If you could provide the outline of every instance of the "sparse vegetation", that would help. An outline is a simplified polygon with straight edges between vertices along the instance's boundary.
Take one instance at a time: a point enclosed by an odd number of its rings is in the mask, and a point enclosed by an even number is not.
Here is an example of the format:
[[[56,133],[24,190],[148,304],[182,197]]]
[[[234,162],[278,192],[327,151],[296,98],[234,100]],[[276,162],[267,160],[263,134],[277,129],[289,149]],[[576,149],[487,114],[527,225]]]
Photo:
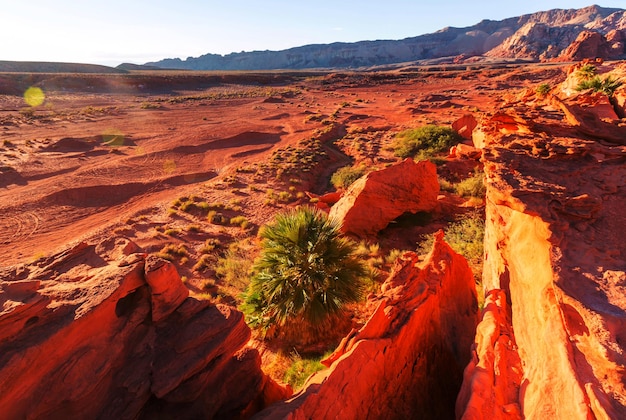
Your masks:
[[[245,290],[249,283],[252,272],[252,268],[253,260],[250,256],[249,247],[244,246],[242,243],[234,242],[229,247],[224,256],[218,259],[215,270],[218,277],[224,284],[231,286],[239,290]]]
[[[547,83],[541,83],[536,89],[536,93],[540,96],[545,96],[550,92],[551,88],[551,86]]]
[[[320,361],[324,358],[323,356],[303,357],[296,353],[292,354],[292,361],[285,373],[283,377],[283,381],[291,385],[296,390],[300,389],[311,375],[326,368]]]
[[[409,157],[413,157],[421,160],[428,159],[439,153],[447,151],[451,147],[462,141],[462,137],[452,128],[433,125],[427,125],[414,129],[406,130],[398,134],[392,147],[396,156],[404,158]]]
[[[477,169],[473,176],[467,178],[454,185],[454,190],[459,196],[464,197],[471,197],[480,198],[484,197],[486,191],[484,183],[484,173],[480,170]]]
[[[178,257],[182,257],[186,258],[189,254],[187,249],[184,244],[175,245],[177,244],[170,244],[163,247],[157,254],[158,257],[171,261],[174,261]]]
[[[597,67],[591,64],[583,64],[576,72],[577,78],[585,80],[593,78],[597,75]]]
[[[480,281],[482,274],[484,233],[485,225],[483,215],[477,212],[472,212],[461,217],[451,224],[445,231],[444,239],[456,252],[462,255],[467,259],[471,266],[476,280]],[[418,252],[425,254],[431,251],[434,238],[430,236],[418,246]]]
[[[614,94],[616,89],[620,87],[623,83],[622,81],[609,75],[606,78],[602,79],[598,76],[589,79],[585,79],[580,82],[575,88],[577,91],[581,91],[590,89],[596,92],[601,92],[605,94],[609,97],[612,97]]]
[[[354,167],[350,166],[346,166],[338,169],[331,177],[331,184],[337,189],[341,188],[346,189],[353,183],[362,176],[366,173],[366,168],[362,166]]]

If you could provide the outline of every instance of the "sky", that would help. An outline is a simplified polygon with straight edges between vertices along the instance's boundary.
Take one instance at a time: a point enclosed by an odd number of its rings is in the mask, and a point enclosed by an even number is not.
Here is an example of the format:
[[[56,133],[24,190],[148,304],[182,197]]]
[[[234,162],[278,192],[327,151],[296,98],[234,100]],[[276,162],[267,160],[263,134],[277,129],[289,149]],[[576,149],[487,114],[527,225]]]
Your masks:
[[[554,8],[581,8],[594,4],[593,0],[525,0],[521,1],[493,0],[387,0],[380,1],[360,0],[315,0],[303,2],[292,0],[234,0],[230,1],[192,0],[0,0],[0,60],[75,62],[115,66],[124,62],[140,64],[165,58],[186,58],[211,53],[224,55],[233,52],[261,50],[279,50],[310,44],[387,39],[401,39],[434,32],[447,26],[464,27],[473,25],[484,19],[498,20]],[[625,0],[604,0],[595,2],[603,7],[626,8]]]

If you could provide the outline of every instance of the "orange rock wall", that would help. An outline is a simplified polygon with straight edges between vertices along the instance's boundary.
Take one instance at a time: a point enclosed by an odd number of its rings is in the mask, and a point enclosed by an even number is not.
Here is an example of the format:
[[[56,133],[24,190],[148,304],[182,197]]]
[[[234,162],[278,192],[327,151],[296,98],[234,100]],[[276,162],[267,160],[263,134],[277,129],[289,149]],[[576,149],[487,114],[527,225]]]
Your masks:
[[[333,363],[329,369],[310,378],[304,390],[290,400],[275,405],[260,413],[256,418],[265,419],[287,418],[292,419],[314,419],[449,418],[454,415],[454,403],[462,378],[462,370],[467,361],[477,319],[476,293],[471,271],[464,258],[457,254],[442,240],[442,232],[437,238],[433,250],[422,264],[415,253],[407,253],[397,265],[384,285],[380,303],[376,311],[364,327],[347,337],[326,363]]]
[[[501,132],[498,121],[485,120],[480,128],[485,140],[483,158],[487,183],[484,282],[487,296],[503,293],[507,298],[494,308],[494,296],[487,303],[474,345],[473,360],[468,367],[464,386],[458,400],[457,416],[467,419],[508,418],[544,419],[549,418],[585,419],[594,418],[626,418],[625,356],[626,316],[626,248],[623,236],[626,223],[626,194],[623,188],[626,183],[623,146],[601,142],[579,131],[558,129],[553,138],[549,125],[542,125],[539,114],[519,132]],[[509,375],[503,376],[497,361],[498,329],[507,331],[507,358],[519,357],[521,378]],[[515,118],[533,113],[517,104]]]

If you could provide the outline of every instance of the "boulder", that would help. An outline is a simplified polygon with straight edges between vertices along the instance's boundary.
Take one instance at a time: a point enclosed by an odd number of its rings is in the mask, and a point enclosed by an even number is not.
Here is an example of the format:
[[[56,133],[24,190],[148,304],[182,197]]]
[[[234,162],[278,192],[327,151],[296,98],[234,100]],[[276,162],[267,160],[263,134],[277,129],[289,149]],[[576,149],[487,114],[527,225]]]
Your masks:
[[[474,129],[477,125],[477,121],[474,116],[470,114],[466,114],[454,122],[452,124],[452,128],[460,135],[467,140],[472,140],[472,133]]]
[[[431,252],[422,263],[418,254],[409,252],[399,259],[382,288],[377,309],[365,325],[345,338],[332,355],[323,362],[331,367],[310,377],[303,390],[288,401],[277,403],[258,414],[254,419],[314,419],[450,418],[454,416],[454,402],[461,383],[463,366],[467,363],[478,315],[475,285],[471,271],[465,259],[453,251],[443,240],[443,232],[438,232]]]
[[[385,228],[388,224],[399,216],[407,212],[416,213],[420,211],[432,211],[436,207],[439,187],[435,165],[428,161],[415,162],[411,159],[406,159],[399,163],[378,171],[371,172],[354,182],[335,205],[331,208],[330,217],[339,221],[343,232],[361,236],[372,235]]]

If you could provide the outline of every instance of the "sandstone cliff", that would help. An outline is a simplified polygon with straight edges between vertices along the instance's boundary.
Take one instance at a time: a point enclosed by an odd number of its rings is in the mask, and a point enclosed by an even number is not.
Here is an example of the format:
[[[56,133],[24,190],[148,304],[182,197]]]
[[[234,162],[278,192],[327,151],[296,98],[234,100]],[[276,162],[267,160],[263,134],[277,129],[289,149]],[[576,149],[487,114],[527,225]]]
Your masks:
[[[26,265],[10,267],[1,273],[0,292],[0,411],[5,419],[34,418],[92,418],[115,419],[154,418],[246,418],[268,403],[289,396],[286,391],[261,372],[259,353],[245,346],[251,334],[241,313],[232,308],[190,298],[172,263],[151,256],[146,259],[131,242],[118,238],[95,246],[82,243],[60,254]]]
[[[468,352],[477,318],[476,292],[472,274],[465,259],[453,251],[443,240],[443,232],[438,232],[431,254],[421,263],[417,254],[408,253],[399,261],[383,286],[379,306],[365,326],[349,335],[326,362],[331,368],[310,378],[304,389],[292,399],[276,404],[254,417],[260,419],[337,419],[413,419],[452,418],[454,402],[460,385],[463,366],[468,360]]]
[[[614,127],[614,134],[626,139],[626,127],[608,118],[594,120],[594,103],[583,96],[554,98],[552,103],[516,104],[505,111],[517,125],[502,129],[502,117],[485,119],[480,128],[487,184],[484,286],[489,296],[462,391],[459,397],[457,416],[467,419],[543,418],[624,418],[626,414],[624,339],[626,332],[626,249],[624,245],[626,168],[624,146],[614,138],[603,138],[602,130],[584,130],[585,122],[592,121]],[[565,127],[550,122],[555,108],[560,114]],[[575,109],[580,119],[568,115],[567,109]],[[554,106],[555,101],[567,107]]]

